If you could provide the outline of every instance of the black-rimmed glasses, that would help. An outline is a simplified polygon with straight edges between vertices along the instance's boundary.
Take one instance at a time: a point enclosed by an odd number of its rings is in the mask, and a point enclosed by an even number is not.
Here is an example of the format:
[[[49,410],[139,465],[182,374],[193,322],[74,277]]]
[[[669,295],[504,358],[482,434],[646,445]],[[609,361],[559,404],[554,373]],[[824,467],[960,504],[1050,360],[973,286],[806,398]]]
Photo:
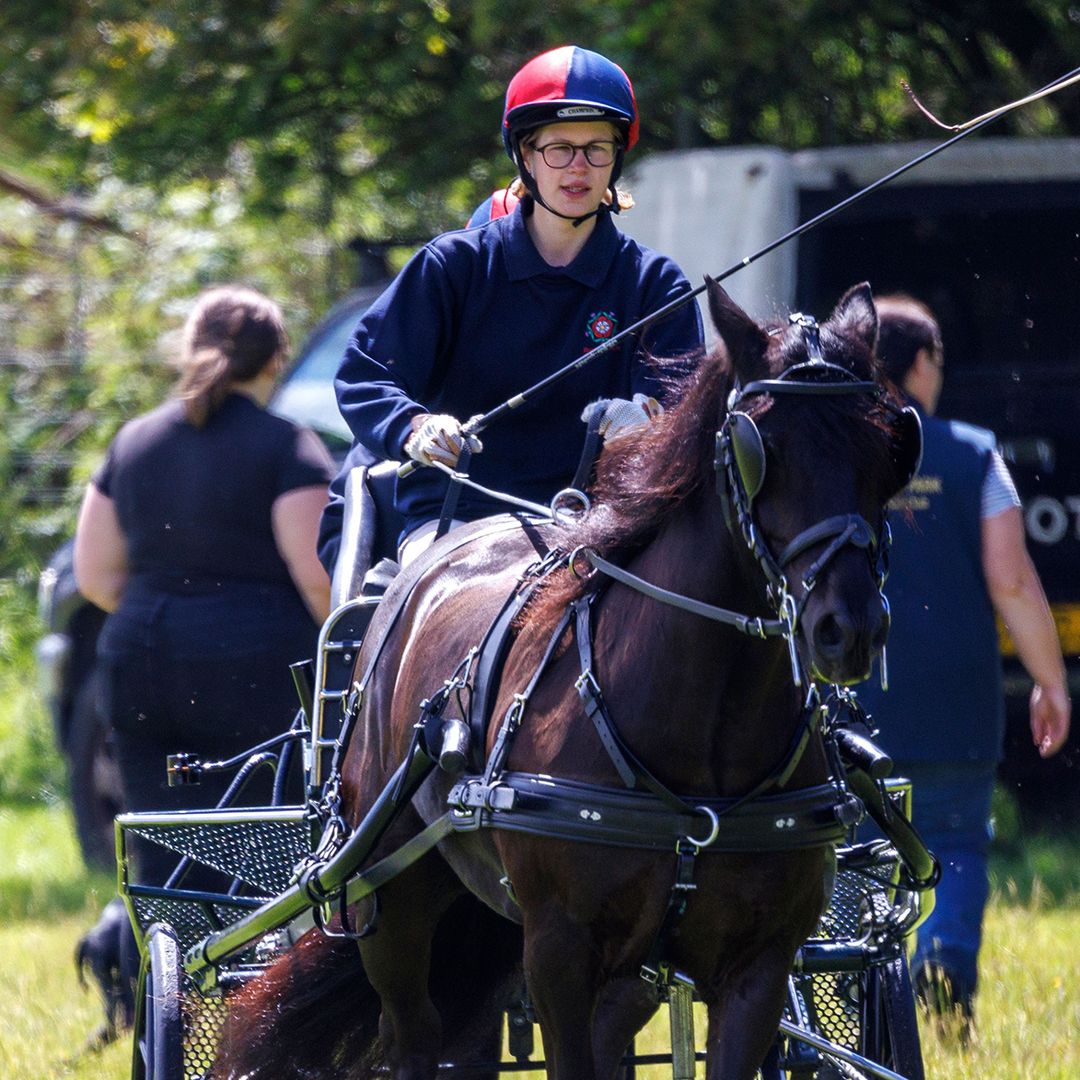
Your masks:
[[[540,153],[547,165],[552,168],[561,169],[568,167],[579,150],[583,152],[587,162],[594,167],[603,167],[613,164],[618,144],[614,140],[591,141],[583,145],[564,142],[552,142],[541,146],[533,143],[533,148]]]

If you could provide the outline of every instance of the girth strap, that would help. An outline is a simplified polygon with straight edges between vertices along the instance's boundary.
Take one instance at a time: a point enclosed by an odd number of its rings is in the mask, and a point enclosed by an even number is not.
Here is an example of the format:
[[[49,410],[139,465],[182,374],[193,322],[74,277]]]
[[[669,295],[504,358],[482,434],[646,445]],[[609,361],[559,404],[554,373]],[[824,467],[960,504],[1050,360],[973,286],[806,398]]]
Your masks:
[[[830,783],[759,798],[750,803],[713,797],[687,797],[681,810],[667,806],[658,796],[648,792],[623,790],[533,773],[507,772],[488,785],[479,777],[465,777],[451,790],[447,803],[461,816],[454,828],[459,832],[486,827],[549,837],[670,853],[682,839],[707,852],[763,852],[815,847],[840,842],[861,810],[860,799]]]

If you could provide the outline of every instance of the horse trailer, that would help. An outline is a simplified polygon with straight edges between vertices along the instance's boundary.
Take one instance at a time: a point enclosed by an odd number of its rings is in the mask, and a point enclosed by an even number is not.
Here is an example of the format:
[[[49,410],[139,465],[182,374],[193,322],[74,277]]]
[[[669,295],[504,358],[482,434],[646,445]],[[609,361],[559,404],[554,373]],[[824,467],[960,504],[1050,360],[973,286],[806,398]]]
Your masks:
[[[1021,495],[1029,549],[1050,600],[1068,666],[1071,692],[1080,690],[1080,461],[1080,335],[1071,330],[1080,279],[1080,139],[974,138],[935,156],[799,237],[733,273],[723,284],[737,301],[758,318],[794,309],[819,310],[853,281],[868,280],[876,294],[904,291],[926,302],[937,314],[948,358],[940,413],[994,430]],[[705,149],[652,155],[628,170],[627,184],[638,205],[619,222],[634,237],[675,257],[693,284],[725,271],[799,225],[934,147],[930,142],[785,151],[771,147]],[[1008,721],[1002,777],[1034,819],[1046,823],[1079,817],[1077,739],[1052,761],[1040,760],[1030,738],[1027,701],[1031,685],[1002,627]]]

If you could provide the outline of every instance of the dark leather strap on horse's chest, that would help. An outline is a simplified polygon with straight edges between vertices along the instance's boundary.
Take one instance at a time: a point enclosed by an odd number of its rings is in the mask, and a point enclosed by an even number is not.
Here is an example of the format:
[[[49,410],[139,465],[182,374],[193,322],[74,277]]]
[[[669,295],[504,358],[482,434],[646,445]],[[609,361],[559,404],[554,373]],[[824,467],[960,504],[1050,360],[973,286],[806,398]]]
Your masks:
[[[596,597],[595,593],[580,598],[571,605],[575,626],[575,633],[581,667],[581,674],[575,684],[585,710],[625,786],[631,790],[640,784],[657,796],[669,807],[680,812],[691,809],[688,804],[659,781],[644,765],[624,742],[612,720],[601,690],[593,671],[591,616],[592,604]]]
[[[687,810],[690,806],[684,799],[671,791],[654,776],[624,743],[611,717],[593,670],[591,623],[592,604],[599,594],[594,593],[578,599],[571,606],[574,616],[576,635],[582,672],[576,684],[586,712],[624,784],[629,788],[641,786],[651,791],[676,810]],[[785,787],[801,759],[820,720],[820,708],[815,690],[808,697],[786,752],[773,768],[750,790],[731,803],[732,807],[753,801],[770,790]]]
[[[470,729],[470,766],[474,772],[483,772],[485,767],[484,754],[489,716],[509,647],[513,623],[528,602],[537,586],[560,561],[559,553],[548,549],[520,581],[489,628],[479,648],[477,664],[470,695],[468,721]],[[554,646],[550,644],[533,679],[534,685],[545,668]],[[503,744],[511,733],[505,723],[498,739]],[[530,536],[535,546],[542,542],[538,536]],[[558,634],[566,627],[562,622]]]
[[[688,840],[702,851],[745,852],[784,851],[840,843],[853,814],[858,812],[858,800],[831,783],[760,798],[745,804],[741,800],[691,797],[684,802],[685,810],[675,810],[653,793],[617,789],[539,774],[508,772],[488,784],[480,777],[467,777],[453,788],[447,801],[460,816],[454,828],[457,832],[486,827],[561,839],[672,853],[680,841]]]

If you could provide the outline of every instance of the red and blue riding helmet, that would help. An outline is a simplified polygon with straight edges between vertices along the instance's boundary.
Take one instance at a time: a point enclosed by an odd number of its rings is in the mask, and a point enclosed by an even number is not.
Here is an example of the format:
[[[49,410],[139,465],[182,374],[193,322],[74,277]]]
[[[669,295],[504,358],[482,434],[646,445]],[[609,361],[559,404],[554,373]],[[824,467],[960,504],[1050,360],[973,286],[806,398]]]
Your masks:
[[[534,199],[540,202],[534,179],[525,167],[519,149],[523,134],[547,124],[604,120],[614,124],[621,136],[610,181],[614,211],[619,207],[614,185],[621,172],[624,152],[636,144],[639,133],[638,113],[633,88],[629,78],[619,66],[598,53],[571,45],[553,49],[532,59],[519,70],[508,86],[503,117],[502,134],[505,148]]]

